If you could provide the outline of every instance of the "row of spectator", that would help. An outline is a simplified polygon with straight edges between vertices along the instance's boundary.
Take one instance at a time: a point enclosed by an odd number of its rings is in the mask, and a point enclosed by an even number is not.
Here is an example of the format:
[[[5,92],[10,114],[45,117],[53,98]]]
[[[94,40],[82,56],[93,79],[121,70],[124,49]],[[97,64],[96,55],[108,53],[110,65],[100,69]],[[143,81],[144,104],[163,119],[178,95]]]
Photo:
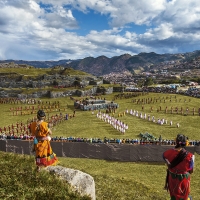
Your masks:
[[[104,139],[96,138],[88,138],[70,137],[60,137],[56,136],[51,138],[51,141],[58,142],[77,142],[96,143],[106,143],[127,144],[146,145],[175,145],[175,141],[173,140],[169,140],[165,139],[161,141],[157,140],[153,140],[135,139],[128,139],[122,138],[124,139],[114,138],[107,138],[105,137]],[[35,138],[33,136],[29,135],[22,135],[16,136],[18,135],[12,135],[0,134],[0,140],[16,140],[31,141]],[[198,140],[188,140],[188,146],[200,146],[200,141]]]

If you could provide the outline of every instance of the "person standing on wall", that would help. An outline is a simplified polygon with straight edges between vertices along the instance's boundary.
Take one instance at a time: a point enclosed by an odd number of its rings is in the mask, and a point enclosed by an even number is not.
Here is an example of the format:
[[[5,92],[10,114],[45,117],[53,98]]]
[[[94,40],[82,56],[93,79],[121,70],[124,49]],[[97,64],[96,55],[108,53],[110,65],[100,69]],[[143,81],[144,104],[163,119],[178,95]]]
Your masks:
[[[34,135],[34,148],[36,160],[37,170],[39,171],[41,167],[46,167],[52,165],[56,165],[58,162],[58,160],[55,153],[53,153],[50,143],[51,137],[49,136],[53,133],[52,132],[49,127],[47,122],[44,121],[46,116],[44,111],[43,110],[39,110],[37,113],[37,120],[31,123],[30,126],[30,131],[32,135],[33,137]]]
[[[181,134],[178,134],[176,138],[176,144],[175,148],[171,149],[168,150],[163,153],[163,157],[167,165],[167,174],[166,179],[165,188],[170,194],[171,200],[189,200],[192,198],[189,196],[190,192],[190,176],[192,172],[193,174],[194,162],[194,155],[186,150],[185,150],[184,146],[185,148],[187,141],[187,137]]]

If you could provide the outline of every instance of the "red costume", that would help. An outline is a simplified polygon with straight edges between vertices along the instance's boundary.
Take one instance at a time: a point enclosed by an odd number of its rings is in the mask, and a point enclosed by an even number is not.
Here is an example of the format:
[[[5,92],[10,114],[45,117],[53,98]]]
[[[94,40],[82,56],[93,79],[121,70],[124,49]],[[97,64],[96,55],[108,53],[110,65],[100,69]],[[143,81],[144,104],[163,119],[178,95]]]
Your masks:
[[[167,180],[169,192],[170,192],[171,200],[188,200],[188,196],[190,192],[190,174],[193,170],[194,162],[194,156],[192,153],[188,152],[185,158],[178,164],[174,167],[172,168],[168,167],[168,175]],[[166,151],[165,151],[163,155],[164,160],[169,164],[172,162],[179,153],[178,149],[170,149]]]

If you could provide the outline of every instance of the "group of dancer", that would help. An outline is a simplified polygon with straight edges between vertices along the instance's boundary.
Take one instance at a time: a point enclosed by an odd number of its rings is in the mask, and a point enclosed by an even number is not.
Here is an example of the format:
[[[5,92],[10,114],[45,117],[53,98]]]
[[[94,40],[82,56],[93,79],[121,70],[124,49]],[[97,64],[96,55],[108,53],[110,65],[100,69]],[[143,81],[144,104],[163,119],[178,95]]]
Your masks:
[[[154,115],[152,117],[149,113],[148,116],[146,113],[138,112],[140,111],[130,109],[130,112],[127,108],[126,110],[126,114],[131,114],[129,115],[135,116],[139,118],[144,119],[156,123],[160,125],[165,125],[163,124],[167,125],[168,124],[168,120],[163,118],[160,118],[156,119]],[[173,125],[173,121],[171,119],[169,122],[170,127],[171,126]],[[180,126],[179,122],[177,122],[176,125],[177,128],[181,127]]]
[[[36,106],[34,105],[24,106],[12,107],[9,109],[13,116],[24,115],[26,115],[37,114],[37,110],[39,110],[40,109],[45,111],[46,113],[55,112],[60,111],[58,112],[64,111],[65,113],[66,109],[67,108],[61,108],[59,104],[53,104],[51,105],[40,105]]]
[[[113,126],[114,128],[115,129],[120,132],[120,133],[125,134],[126,130],[128,130],[128,124],[126,124],[122,121],[118,119],[113,116],[108,115],[110,114],[105,113],[101,113],[101,111],[99,111],[96,115],[96,117]]]
[[[21,121],[22,122],[17,122],[15,125],[14,123],[10,125],[2,127],[0,127],[0,133],[3,138],[7,137],[11,139],[22,139],[31,138],[30,135],[30,125],[32,122],[38,120],[36,119],[38,118],[34,117],[30,119],[27,119],[27,122],[25,123]],[[57,114],[51,115],[46,116],[46,119],[49,124],[49,126],[54,127],[60,124],[66,120],[65,116],[61,113]]]

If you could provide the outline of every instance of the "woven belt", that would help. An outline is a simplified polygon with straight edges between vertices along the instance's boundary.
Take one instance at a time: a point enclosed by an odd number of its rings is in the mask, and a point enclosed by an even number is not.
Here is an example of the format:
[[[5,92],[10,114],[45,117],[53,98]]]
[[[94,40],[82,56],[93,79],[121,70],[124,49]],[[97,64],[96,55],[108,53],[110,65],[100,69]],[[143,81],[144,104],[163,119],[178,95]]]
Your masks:
[[[191,173],[187,172],[183,174],[178,174],[174,173],[169,170],[169,172],[170,174],[173,179],[178,178],[180,180],[184,179],[184,178],[188,179],[190,175],[190,174]]]

